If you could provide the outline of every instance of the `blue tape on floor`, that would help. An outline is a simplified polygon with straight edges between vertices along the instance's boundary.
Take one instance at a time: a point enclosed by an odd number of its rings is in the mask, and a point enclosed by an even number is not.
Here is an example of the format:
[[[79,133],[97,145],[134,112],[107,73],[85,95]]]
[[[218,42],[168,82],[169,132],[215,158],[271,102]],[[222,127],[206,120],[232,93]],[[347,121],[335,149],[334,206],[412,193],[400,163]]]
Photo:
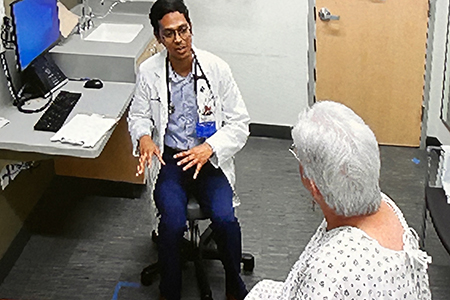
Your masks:
[[[413,158],[412,161],[413,163],[418,164],[420,163],[420,160],[416,158]]]
[[[126,287],[139,288],[141,285],[139,283],[131,282],[125,282],[119,281],[121,282],[118,282],[115,288],[114,294],[112,300],[118,300],[118,295],[121,287]]]

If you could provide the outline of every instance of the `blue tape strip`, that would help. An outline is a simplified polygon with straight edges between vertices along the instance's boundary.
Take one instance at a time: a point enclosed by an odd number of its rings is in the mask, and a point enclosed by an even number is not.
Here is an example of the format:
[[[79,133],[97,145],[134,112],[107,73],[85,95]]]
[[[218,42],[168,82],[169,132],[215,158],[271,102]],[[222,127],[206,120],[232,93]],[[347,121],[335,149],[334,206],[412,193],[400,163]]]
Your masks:
[[[418,164],[420,163],[420,160],[416,158],[413,158],[412,161],[413,163]]]
[[[114,293],[112,299],[112,300],[116,300],[118,299],[118,295],[121,288],[122,287],[126,287],[139,288],[141,285],[139,283],[131,282],[125,282],[119,281],[121,282],[118,282],[115,288]]]

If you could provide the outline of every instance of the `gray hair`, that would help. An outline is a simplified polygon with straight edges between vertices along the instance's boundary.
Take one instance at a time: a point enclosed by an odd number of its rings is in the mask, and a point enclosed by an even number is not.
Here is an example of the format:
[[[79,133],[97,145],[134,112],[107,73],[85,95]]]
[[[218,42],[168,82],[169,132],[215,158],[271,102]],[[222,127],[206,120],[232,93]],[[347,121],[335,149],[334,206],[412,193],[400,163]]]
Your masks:
[[[292,134],[298,157],[306,177],[313,180],[324,198],[327,205],[339,215],[348,216],[366,215],[376,212],[379,208],[381,201],[381,197],[379,185],[380,159],[378,144],[374,134],[361,118],[345,105],[330,101],[321,101],[314,104],[312,108],[300,113],[298,121],[292,130]]]

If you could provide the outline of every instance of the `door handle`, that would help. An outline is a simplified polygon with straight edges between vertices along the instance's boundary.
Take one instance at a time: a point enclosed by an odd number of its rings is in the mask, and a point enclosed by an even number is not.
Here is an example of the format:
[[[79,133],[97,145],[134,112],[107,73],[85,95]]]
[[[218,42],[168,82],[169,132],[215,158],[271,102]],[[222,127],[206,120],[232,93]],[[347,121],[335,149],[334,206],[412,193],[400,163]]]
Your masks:
[[[335,20],[339,20],[340,18],[340,16],[336,15],[332,15],[330,11],[325,7],[324,7],[319,10],[319,18],[323,21]]]

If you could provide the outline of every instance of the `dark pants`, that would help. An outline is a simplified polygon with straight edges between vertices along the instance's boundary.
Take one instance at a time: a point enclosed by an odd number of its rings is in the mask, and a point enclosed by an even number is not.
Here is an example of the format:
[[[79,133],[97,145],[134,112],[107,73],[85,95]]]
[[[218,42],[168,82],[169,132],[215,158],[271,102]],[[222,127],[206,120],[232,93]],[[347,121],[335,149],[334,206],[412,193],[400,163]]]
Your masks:
[[[160,292],[162,296],[169,300],[180,299],[181,283],[181,262],[180,251],[186,226],[188,193],[192,192],[197,198],[201,206],[210,216],[214,233],[214,238],[221,255],[226,277],[226,292],[238,299],[243,299],[247,292],[244,284],[240,276],[240,264],[242,252],[241,245],[241,230],[237,219],[234,214],[234,209],[232,203],[233,193],[229,183],[221,169],[216,169],[208,162],[202,168],[196,180],[193,179],[195,166],[186,171],[182,171],[182,166],[176,166],[177,160],[173,159],[175,151],[166,147],[163,157],[166,165],[162,167],[156,185],[154,195],[156,205],[161,216],[159,225],[158,258],[161,268]]]

